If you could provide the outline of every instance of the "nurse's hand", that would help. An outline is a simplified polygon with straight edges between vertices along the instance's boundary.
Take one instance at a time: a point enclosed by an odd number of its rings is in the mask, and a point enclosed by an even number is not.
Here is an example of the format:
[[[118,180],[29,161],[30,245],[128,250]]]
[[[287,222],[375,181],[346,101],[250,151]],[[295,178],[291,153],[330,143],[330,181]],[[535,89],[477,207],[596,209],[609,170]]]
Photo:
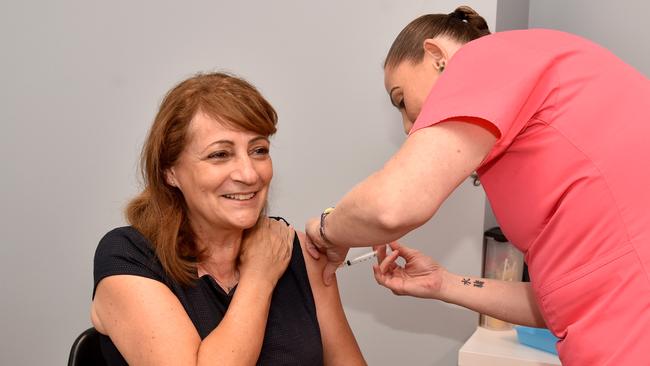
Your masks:
[[[340,264],[344,261],[349,250],[349,248],[339,247],[333,245],[322,238],[320,234],[320,218],[312,218],[307,223],[305,227],[305,232],[307,236],[307,241],[306,246],[309,253],[314,259],[319,259],[321,254],[326,254],[328,261],[323,272],[323,280],[326,285],[330,285],[335,275],[335,272]]]
[[[377,251],[378,265],[373,265],[373,270],[376,281],[381,285],[389,289],[396,295],[407,295],[422,298],[438,299],[441,292],[444,278],[446,274],[446,270],[431,258],[414,249],[401,245],[395,241],[389,244],[393,251],[387,255],[385,245],[373,247]],[[406,261],[403,267],[396,263],[397,257],[401,257]]]

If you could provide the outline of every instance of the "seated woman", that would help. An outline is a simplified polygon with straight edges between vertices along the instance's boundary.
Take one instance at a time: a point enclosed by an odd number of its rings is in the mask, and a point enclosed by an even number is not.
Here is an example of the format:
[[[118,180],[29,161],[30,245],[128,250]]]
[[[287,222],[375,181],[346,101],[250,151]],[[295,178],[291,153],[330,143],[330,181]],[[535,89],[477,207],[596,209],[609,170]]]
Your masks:
[[[317,261],[305,254],[302,242],[284,222],[266,217],[264,211],[273,171],[268,139],[276,130],[277,115],[270,104],[248,82],[229,75],[214,73],[195,76],[182,82],[168,93],[162,104],[145,143],[142,156],[145,189],[129,203],[126,214],[130,226],[111,230],[100,242],[95,255],[92,322],[101,335],[104,358],[113,365],[365,365],[364,361],[344,314],[336,286],[324,286],[321,275],[326,259]]]

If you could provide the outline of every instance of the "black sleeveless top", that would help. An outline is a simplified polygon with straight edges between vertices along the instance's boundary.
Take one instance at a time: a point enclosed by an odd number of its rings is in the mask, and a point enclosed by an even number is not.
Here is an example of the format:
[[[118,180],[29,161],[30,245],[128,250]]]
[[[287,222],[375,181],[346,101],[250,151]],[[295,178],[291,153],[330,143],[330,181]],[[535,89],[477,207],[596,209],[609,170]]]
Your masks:
[[[183,286],[171,280],[165,273],[149,241],[133,227],[120,227],[109,232],[101,240],[96,251],[94,261],[94,288],[106,276],[126,274],[146,277],[163,283],[176,295],[196,328],[202,340],[218,325],[223,318],[234,294],[236,287],[228,294],[217,284],[211,276],[205,275],[200,278],[191,286]],[[278,282],[273,293],[262,348],[256,365],[323,365],[323,352],[319,326],[313,297],[299,240],[296,234],[293,244],[292,256],[287,269]],[[108,365],[128,365],[108,336],[101,335],[101,348]]]

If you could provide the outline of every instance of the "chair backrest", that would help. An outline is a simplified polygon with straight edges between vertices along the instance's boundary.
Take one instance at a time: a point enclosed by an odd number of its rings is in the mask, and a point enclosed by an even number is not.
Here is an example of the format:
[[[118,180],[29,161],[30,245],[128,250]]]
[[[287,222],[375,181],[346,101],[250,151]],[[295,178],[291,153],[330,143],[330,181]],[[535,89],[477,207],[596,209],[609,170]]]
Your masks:
[[[89,328],[83,332],[77,337],[72,346],[71,349],[68,362],[68,366],[105,366],[106,364],[100,348],[100,335],[95,328]]]

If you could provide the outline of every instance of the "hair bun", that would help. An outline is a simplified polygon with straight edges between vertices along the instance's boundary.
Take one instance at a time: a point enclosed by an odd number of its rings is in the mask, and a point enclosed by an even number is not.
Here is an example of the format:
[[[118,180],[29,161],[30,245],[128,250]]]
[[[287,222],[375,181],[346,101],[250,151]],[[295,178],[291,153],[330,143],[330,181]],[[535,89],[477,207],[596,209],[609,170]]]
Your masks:
[[[449,16],[457,19],[461,21],[467,21],[467,17],[465,13],[457,9],[447,15],[449,15]]]
[[[489,34],[490,32],[487,23],[483,17],[478,14],[475,10],[468,6],[461,6],[457,8],[451,13],[447,15],[451,17],[467,23],[472,26],[479,30],[482,35]]]

